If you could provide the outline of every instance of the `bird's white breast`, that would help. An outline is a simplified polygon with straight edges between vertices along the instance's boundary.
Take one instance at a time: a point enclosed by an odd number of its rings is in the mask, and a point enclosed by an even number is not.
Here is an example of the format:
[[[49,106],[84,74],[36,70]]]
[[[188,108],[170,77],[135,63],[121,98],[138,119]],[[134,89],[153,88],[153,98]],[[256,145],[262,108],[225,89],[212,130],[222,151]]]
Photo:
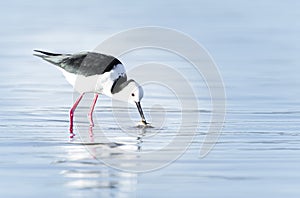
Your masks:
[[[86,77],[82,75],[77,75],[66,71],[60,68],[59,68],[62,72],[66,79],[73,87],[76,91],[80,93],[89,92],[93,92],[100,93],[104,94],[108,96],[111,96],[111,88],[115,80],[119,78],[120,76],[124,76],[125,74],[125,69],[123,65],[122,64],[118,64],[110,71],[100,75],[94,75]]]

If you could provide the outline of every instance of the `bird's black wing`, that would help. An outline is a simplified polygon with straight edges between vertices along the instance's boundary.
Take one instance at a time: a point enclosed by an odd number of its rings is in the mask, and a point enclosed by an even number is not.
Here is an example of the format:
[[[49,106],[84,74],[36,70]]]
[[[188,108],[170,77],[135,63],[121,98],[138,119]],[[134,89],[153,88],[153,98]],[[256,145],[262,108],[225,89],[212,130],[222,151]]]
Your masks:
[[[35,50],[34,51],[42,54],[33,54],[35,55],[42,58],[47,61],[60,67],[68,72],[79,75],[88,76],[95,75],[99,75],[112,70],[116,65],[121,64],[122,64],[118,59],[112,56],[107,55],[94,52],[84,52],[71,55],[72,54],[59,54],[47,52],[39,50]]]
[[[103,73],[111,71],[116,65],[121,64],[121,62],[116,58],[112,56],[107,55],[93,52],[85,52],[87,53],[83,53],[72,55],[73,56],[63,58],[59,64],[57,65],[69,72],[72,73],[80,75],[87,76],[103,74]]]

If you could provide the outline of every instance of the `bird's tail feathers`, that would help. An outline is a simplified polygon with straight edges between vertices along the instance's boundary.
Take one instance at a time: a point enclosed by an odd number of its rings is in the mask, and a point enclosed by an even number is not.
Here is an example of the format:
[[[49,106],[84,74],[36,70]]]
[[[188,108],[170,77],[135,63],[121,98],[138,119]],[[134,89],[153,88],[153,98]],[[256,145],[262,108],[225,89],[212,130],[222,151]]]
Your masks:
[[[60,56],[64,54],[53,53],[40,50],[34,50],[34,52],[36,52],[49,56]]]
[[[59,64],[63,61],[62,60],[68,56],[67,54],[62,54],[54,53],[38,50],[34,50],[34,52],[40,53],[38,54],[32,54],[43,59],[51,63],[55,64]]]

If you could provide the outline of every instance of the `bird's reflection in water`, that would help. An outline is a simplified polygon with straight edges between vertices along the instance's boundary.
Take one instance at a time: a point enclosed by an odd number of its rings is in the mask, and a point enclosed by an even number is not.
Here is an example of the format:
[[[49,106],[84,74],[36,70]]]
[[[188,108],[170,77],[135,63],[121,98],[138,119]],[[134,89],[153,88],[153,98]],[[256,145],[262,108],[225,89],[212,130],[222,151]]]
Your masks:
[[[108,143],[103,142],[104,139],[104,142],[106,138],[101,138],[104,136],[95,136],[94,129],[94,127],[89,126],[88,129],[89,127],[88,133],[89,137],[87,137],[81,136],[85,143],[82,144],[86,145],[89,149],[93,147],[93,151],[95,151],[95,153],[90,153],[95,155],[93,156],[97,156],[97,154],[96,150],[103,149],[107,148],[107,146],[111,149],[118,148],[125,149],[123,148],[128,149],[131,151],[141,151],[143,141],[143,137],[147,134],[146,133],[147,128],[145,127],[142,128],[140,127],[135,128],[135,135],[130,137],[115,137],[114,139],[118,141],[106,142]],[[99,141],[95,141],[95,137],[97,140]],[[86,140],[90,139],[89,140],[89,141]]]
[[[86,168],[90,166],[85,165],[85,167],[78,167],[73,170],[67,170],[62,173],[68,180],[66,187],[74,189],[74,194],[77,198],[80,193],[85,197],[92,194],[96,194],[100,197],[132,197],[135,193],[137,182],[137,176],[136,174],[119,171],[106,167],[97,166],[99,170],[86,170]]]
[[[144,136],[147,131],[139,129],[135,137],[129,137],[117,138],[118,141],[104,142],[108,140],[102,137],[103,135],[91,127],[88,127],[88,133],[80,134],[80,139],[77,134],[77,139],[72,140],[72,144],[65,146],[68,153],[65,160],[59,162],[66,165],[66,170],[62,171],[63,176],[67,178],[66,183],[67,187],[74,189],[74,196],[79,197],[83,196],[85,197],[90,193],[96,193],[100,197],[135,197],[138,173],[126,172],[121,169],[136,165],[133,159],[139,157],[135,154],[141,151]],[[113,164],[118,163],[118,170],[112,167],[111,166],[109,159],[113,159]]]

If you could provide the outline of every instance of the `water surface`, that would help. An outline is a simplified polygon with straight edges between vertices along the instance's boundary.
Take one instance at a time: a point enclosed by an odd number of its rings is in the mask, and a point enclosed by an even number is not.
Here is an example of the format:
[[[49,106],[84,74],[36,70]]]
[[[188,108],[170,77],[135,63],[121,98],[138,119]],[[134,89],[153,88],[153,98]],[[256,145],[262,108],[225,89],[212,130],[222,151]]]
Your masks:
[[[299,197],[300,192],[298,186],[300,178],[299,159],[299,115],[299,55],[299,3],[291,1],[280,2],[268,1],[209,1],[167,2],[151,1],[151,3],[133,2],[120,3],[90,1],[80,2],[36,2],[29,0],[1,2],[0,64],[1,68],[0,77],[0,133],[1,143],[0,176],[1,194],[6,197],[154,197],[255,197]],[[191,83],[198,87],[200,123],[196,135],[187,151],[177,160],[168,166],[155,171],[144,173],[125,172],[112,168],[93,158],[87,147],[92,147],[94,141],[99,149],[101,158],[119,157],[123,166],[131,166],[133,162],[114,152],[114,147],[135,151],[150,151],[160,147],[172,139],[176,130],[176,122],[180,112],[175,107],[177,103],[167,91],[167,96],[155,94],[149,86],[142,104],[148,117],[153,103],[166,105],[167,123],[166,127],[149,129],[146,136],[132,124],[124,123],[131,135],[129,139],[122,134],[111,115],[110,100],[102,95],[96,108],[96,118],[99,125],[112,142],[101,142],[100,127],[94,130],[94,140],[90,139],[88,123],[80,120],[82,127],[86,127],[86,138],[90,145],[83,144],[79,135],[71,142],[68,137],[68,111],[73,101],[73,91],[58,70],[32,56],[32,49],[48,49],[52,51],[72,53],[83,50],[91,50],[110,35],[122,30],[143,25],[158,25],[177,29],[188,34],[207,48],[218,65],[226,87],[227,101],[227,116],[222,135],[212,151],[203,159],[199,158],[200,147],[206,132],[211,114],[209,95],[202,79],[191,78]],[[144,52],[136,52],[135,56],[122,58],[128,70],[135,63],[156,59],[159,52],[151,53],[146,52],[152,56],[143,57]],[[184,70],[185,64],[171,56],[158,57],[188,74],[189,70]],[[128,106],[133,120],[138,120],[138,115],[134,106]],[[92,95],[87,95],[84,104],[92,100]],[[157,158],[148,163],[158,163]],[[120,107],[120,112],[128,110]],[[153,115],[160,113],[153,111]]]

